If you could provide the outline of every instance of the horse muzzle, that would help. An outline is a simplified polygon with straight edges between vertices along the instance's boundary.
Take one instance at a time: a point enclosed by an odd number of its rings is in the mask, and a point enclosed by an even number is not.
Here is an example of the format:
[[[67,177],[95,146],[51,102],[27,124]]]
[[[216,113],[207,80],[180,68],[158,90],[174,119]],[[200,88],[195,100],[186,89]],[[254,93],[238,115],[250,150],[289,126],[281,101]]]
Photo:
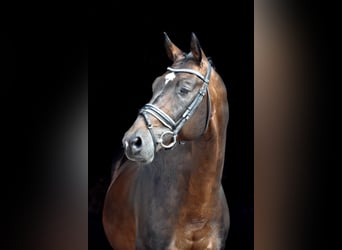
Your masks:
[[[154,158],[154,152],[155,150],[153,141],[148,130],[144,128],[139,128],[141,129],[133,130],[131,129],[126,132],[122,140],[122,142],[127,158],[133,161],[139,162],[145,164],[152,162]]]

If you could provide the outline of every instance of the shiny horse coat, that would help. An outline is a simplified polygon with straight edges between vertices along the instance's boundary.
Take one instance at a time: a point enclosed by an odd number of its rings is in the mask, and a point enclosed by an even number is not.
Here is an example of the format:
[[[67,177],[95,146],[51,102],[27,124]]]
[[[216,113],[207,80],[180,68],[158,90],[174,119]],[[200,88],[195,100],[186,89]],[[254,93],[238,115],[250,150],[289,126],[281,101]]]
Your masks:
[[[157,250],[181,250],[224,249],[229,229],[229,209],[221,182],[225,156],[226,134],[228,122],[228,102],[225,84],[204,53],[196,36],[192,33],[189,53],[185,53],[174,44],[165,33],[165,44],[167,55],[173,62],[163,75],[156,78],[152,86],[153,95],[150,101],[142,107],[135,121],[122,138],[125,153],[115,166],[111,182],[106,194],[103,211],[103,224],[106,236],[113,249],[118,250],[150,249]]]

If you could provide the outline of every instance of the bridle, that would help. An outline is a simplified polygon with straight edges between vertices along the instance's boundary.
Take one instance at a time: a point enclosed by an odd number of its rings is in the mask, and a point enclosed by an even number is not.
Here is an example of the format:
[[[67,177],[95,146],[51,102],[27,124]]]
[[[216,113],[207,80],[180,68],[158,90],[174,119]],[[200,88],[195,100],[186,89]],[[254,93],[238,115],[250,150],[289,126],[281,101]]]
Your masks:
[[[149,130],[153,140],[155,148],[159,144],[166,149],[170,149],[174,147],[177,141],[177,136],[179,132],[182,128],[187,120],[191,117],[201,102],[207,92],[207,117],[204,131],[206,131],[209,123],[210,115],[210,97],[208,89],[209,80],[211,75],[211,69],[212,67],[210,63],[208,63],[208,68],[205,76],[195,70],[183,68],[177,69],[169,67],[168,66],[167,70],[175,73],[187,73],[195,75],[200,78],[203,82],[203,84],[196,96],[188,106],[181,117],[176,121],[175,121],[168,115],[158,107],[150,103],[145,104],[140,110],[139,114],[143,116],[145,120],[146,125]],[[162,133],[159,139],[157,140],[152,128],[152,124],[148,116],[148,114],[152,115],[156,118],[165,126],[171,130]],[[169,144],[165,144],[163,138],[167,135],[172,135],[172,140]]]

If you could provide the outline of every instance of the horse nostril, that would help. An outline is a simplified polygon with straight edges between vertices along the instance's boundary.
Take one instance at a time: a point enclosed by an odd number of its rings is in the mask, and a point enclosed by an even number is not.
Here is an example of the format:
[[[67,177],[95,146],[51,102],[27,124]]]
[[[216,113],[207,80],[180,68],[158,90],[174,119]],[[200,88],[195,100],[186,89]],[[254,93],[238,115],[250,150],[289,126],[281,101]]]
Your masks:
[[[140,151],[142,147],[142,141],[141,137],[137,136],[135,137],[133,137],[130,141],[130,146],[133,153],[136,153]]]

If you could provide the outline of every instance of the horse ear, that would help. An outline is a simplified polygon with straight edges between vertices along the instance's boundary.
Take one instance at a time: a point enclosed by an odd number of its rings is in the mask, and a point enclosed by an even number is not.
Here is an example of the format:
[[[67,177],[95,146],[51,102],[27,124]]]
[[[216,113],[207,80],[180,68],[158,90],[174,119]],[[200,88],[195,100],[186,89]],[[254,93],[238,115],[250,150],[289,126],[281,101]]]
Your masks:
[[[195,33],[192,32],[191,39],[191,51],[194,58],[199,64],[203,61],[202,60],[206,58],[206,57],[203,51],[202,50],[201,46],[197,37],[195,34]]]
[[[164,32],[165,42],[165,46],[167,54],[171,61],[176,61],[176,59],[182,55],[183,55],[183,51],[181,50],[175,45],[173,43],[170,39],[166,33],[167,32]]]

